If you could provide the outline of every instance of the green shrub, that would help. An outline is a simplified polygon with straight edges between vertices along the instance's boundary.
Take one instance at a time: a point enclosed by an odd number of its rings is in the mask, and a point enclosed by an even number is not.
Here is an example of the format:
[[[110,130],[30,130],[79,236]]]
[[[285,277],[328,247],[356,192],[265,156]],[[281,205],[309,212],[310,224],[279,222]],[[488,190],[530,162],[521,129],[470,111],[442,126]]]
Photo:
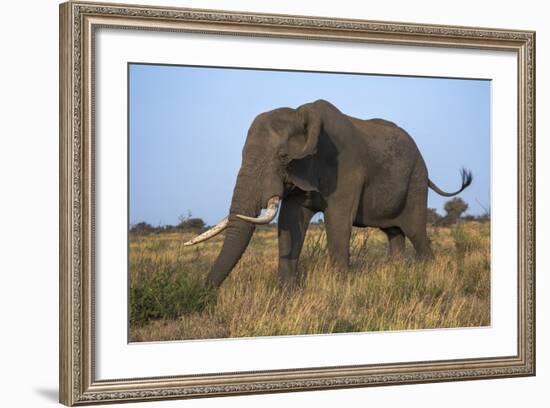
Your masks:
[[[191,279],[185,271],[174,268],[167,268],[154,273],[145,274],[138,279],[133,280],[130,287],[130,321],[132,325],[141,325],[153,319],[174,319],[184,314],[203,310],[215,297],[215,292],[196,279]]]

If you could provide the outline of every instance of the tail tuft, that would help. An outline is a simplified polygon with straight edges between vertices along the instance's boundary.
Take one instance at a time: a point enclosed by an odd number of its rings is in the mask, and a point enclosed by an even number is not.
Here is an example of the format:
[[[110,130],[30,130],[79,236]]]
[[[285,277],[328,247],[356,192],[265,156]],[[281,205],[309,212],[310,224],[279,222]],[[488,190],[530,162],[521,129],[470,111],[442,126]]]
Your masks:
[[[471,184],[473,180],[473,176],[471,171],[467,170],[463,167],[460,172],[461,172],[462,186],[458,191],[451,193],[446,192],[442,190],[430,180],[428,180],[428,184],[430,188],[438,194],[443,196],[448,197],[454,196],[460,193],[465,189]]]
[[[462,185],[461,190],[463,190],[468,187],[472,183],[473,179],[473,176],[471,171],[466,169],[463,167],[462,167],[460,173],[461,171]]]

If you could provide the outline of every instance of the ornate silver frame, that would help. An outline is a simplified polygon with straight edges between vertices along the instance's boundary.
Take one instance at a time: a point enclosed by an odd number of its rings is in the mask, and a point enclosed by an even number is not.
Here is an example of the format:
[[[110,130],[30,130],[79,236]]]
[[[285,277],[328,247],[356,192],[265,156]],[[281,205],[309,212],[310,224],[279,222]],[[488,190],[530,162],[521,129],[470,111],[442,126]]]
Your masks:
[[[280,15],[256,14],[222,11],[76,2],[60,4],[60,350],[60,402],[67,405],[292,391],[522,376],[535,375],[535,32],[527,31],[477,28]],[[501,50],[513,51],[517,54],[518,70],[518,218],[518,349],[516,355],[485,358],[358,366],[327,367],[241,373],[103,380],[96,380],[94,373],[94,299],[93,202],[94,192],[93,63],[94,29],[105,26],[123,28],[311,39],[317,39]]]

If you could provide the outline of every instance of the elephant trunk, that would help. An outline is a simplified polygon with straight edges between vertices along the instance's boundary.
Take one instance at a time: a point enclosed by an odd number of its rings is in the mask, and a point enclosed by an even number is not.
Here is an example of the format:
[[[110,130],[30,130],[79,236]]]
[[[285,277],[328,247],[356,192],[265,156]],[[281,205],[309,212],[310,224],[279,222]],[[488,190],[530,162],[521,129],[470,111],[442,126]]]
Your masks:
[[[230,220],[229,225],[225,232],[225,238],[222,249],[209,273],[207,278],[209,283],[215,287],[219,287],[240,259],[246,248],[251,238],[255,227],[251,224],[241,220]]]
[[[255,225],[238,218],[238,214],[254,217],[258,215],[261,209],[261,195],[256,182],[257,178],[245,172],[241,169],[238,176],[236,185],[233,194],[229,217],[229,221],[225,233],[225,239],[221,251],[216,260],[207,277],[208,282],[215,287],[219,287],[240,259],[247,247],[254,231]]]

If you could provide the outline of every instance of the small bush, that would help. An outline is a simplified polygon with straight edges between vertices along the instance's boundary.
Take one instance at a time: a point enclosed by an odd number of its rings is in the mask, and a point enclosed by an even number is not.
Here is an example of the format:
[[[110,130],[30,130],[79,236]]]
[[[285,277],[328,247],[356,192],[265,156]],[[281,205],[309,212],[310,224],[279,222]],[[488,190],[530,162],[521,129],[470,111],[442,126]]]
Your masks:
[[[434,208],[428,208],[427,211],[427,224],[430,225],[436,225],[441,221],[442,217],[438,214],[436,209]]]
[[[207,287],[200,281],[196,279],[191,279],[185,271],[174,268],[167,268],[153,274],[145,274],[139,279],[135,279],[131,282],[130,293],[130,320],[132,325],[141,325],[153,319],[174,319],[184,314],[203,310],[215,297],[215,292]]]
[[[204,228],[206,224],[205,223],[201,218],[190,218],[180,222],[177,227],[181,229],[200,229]]]
[[[201,218],[193,217],[192,216],[190,212],[189,211],[187,215],[181,215],[179,218],[179,224],[175,227],[182,230],[192,230],[201,229],[205,228],[206,224]]]
[[[130,232],[131,232],[137,235],[147,235],[152,233],[156,230],[153,226],[146,222],[140,222],[135,224],[130,227]]]

